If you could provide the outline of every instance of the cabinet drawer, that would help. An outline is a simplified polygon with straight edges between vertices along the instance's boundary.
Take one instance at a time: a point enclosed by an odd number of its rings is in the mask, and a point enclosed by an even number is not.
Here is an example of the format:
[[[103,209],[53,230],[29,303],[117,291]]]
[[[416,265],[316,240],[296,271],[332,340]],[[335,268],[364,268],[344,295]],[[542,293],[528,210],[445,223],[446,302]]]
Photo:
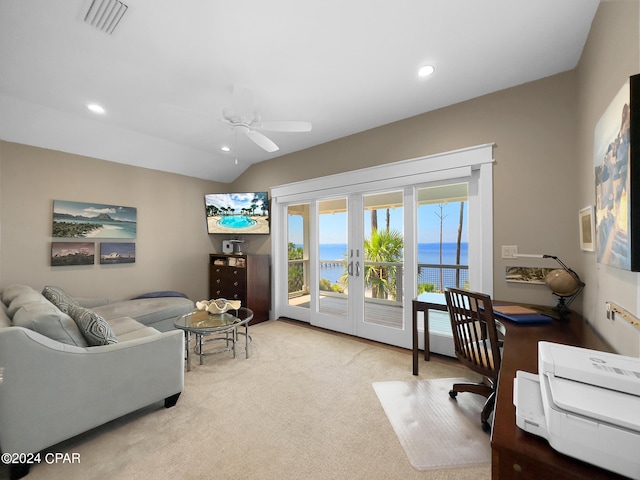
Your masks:
[[[242,300],[244,303],[246,293],[244,288],[237,288],[222,286],[212,286],[210,293],[211,299],[220,298],[224,298],[228,300]]]
[[[229,267],[223,266],[211,266],[210,272],[210,276],[213,278],[221,277],[228,278],[246,278],[246,269],[244,268]]]

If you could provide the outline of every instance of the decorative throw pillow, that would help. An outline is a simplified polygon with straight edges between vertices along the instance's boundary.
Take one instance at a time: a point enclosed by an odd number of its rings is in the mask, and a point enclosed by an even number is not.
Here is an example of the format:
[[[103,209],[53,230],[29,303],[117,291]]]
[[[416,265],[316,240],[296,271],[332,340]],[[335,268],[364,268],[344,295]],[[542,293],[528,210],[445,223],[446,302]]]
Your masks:
[[[116,337],[110,326],[105,319],[92,310],[76,305],[69,305],[69,309],[68,313],[76,323],[89,345],[92,346],[114,344],[118,342]]]
[[[79,305],[78,301],[61,288],[53,286],[45,286],[41,294],[46,298],[63,312],[68,314],[69,306],[74,305]]]

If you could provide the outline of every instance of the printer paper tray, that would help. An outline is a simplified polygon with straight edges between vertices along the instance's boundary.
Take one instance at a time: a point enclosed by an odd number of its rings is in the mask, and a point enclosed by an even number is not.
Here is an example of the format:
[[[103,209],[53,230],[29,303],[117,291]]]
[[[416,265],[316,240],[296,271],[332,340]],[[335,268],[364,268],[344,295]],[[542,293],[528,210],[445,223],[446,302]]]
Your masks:
[[[597,466],[631,478],[640,479],[640,435],[627,429],[615,427],[611,425],[558,409],[548,397],[544,399],[539,376],[526,372],[518,371],[514,380],[514,403],[516,407],[516,424],[525,431],[547,439],[552,448],[559,452]]]

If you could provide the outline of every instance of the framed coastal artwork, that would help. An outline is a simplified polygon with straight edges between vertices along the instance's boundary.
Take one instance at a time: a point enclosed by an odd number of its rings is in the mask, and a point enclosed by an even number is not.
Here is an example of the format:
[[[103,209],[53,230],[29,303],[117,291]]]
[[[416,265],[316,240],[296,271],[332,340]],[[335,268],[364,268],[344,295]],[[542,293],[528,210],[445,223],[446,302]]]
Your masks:
[[[97,238],[120,239],[136,239],[137,223],[137,208],[121,206],[58,200],[53,201],[53,217],[52,236],[56,238]]]
[[[640,271],[640,192],[640,169],[638,155],[633,155],[632,144],[639,145],[640,111],[640,75],[633,75],[622,87],[610,103],[596,125],[594,139],[594,155],[596,198],[595,213],[595,246],[597,262],[603,264],[631,271]]]
[[[579,211],[579,223],[580,245],[581,250],[591,252],[595,251],[595,229],[594,210],[593,206],[587,206]]]
[[[131,242],[102,242],[100,245],[100,264],[104,265],[115,264],[120,264],[135,263],[135,243]]]
[[[544,285],[546,277],[554,268],[529,267],[517,266],[507,266],[505,269],[505,278],[506,282],[518,283],[535,284]]]
[[[93,265],[95,260],[95,243],[91,242],[52,242],[51,247],[51,266],[70,266]]]

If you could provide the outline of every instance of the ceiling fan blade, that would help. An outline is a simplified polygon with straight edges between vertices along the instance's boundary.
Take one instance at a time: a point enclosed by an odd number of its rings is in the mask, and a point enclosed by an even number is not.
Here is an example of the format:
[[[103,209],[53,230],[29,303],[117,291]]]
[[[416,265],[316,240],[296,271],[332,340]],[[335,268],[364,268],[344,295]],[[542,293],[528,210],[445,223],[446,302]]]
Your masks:
[[[299,121],[270,121],[268,122],[262,122],[254,125],[254,127],[262,130],[278,132],[306,132],[311,131],[312,127],[311,122]]]
[[[254,130],[249,130],[245,133],[252,141],[265,150],[270,153],[279,150],[279,147],[271,140],[267,137],[261,133]]]

